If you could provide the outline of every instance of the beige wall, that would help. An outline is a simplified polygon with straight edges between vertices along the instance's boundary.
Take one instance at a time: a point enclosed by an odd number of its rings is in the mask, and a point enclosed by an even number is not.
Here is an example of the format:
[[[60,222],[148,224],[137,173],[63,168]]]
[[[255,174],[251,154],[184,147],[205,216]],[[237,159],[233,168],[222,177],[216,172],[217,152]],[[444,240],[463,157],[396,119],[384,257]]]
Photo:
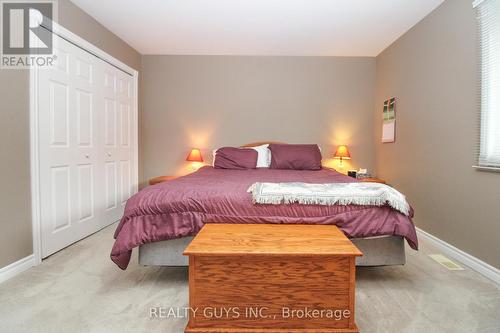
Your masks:
[[[0,183],[2,187],[0,194],[0,268],[27,256],[32,253],[31,212],[29,125],[29,79],[28,72],[23,70],[0,70],[0,150],[1,154],[0,173]],[[140,69],[141,55],[77,7],[67,0],[59,0],[59,22],[65,27],[84,38],[135,69]]]
[[[141,134],[140,147],[144,169],[144,179],[165,174],[182,174],[189,171],[188,163],[184,160],[191,147],[200,147],[206,159],[211,161],[211,150],[224,145],[235,146],[261,140],[274,140],[292,143],[319,143],[323,150],[323,156],[330,157],[336,144],[348,144],[353,157],[353,165],[371,168],[373,164],[372,140],[373,136],[373,104],[375,72],[375,58],[294,57],[214,56],[142,56],[142,75]]]
[[[28,77],[27,72],[16,70],[0,70],[0,150],[1,154],[0,169],[0,182],[1,186],[0,197],[0,268],[27,256],[32,253],[31,212],[29,137],[29,100]]]
[[[471,166],[475,164],[475,146],[478,136],[477,106],[478,96],[476,86],[477,70],[475,16],[470,0],[448,0],[377,57],[377,73],[375,119],[376,167],[378,174],[399,188],[408,196],[416,211],[415,224],[424,230],[496,267],[500,267],[499,245],[500,225],[500,174],[476,171]],[[394,144],[380,144],[383,99],[393,96],[397,98],[397,138]]]

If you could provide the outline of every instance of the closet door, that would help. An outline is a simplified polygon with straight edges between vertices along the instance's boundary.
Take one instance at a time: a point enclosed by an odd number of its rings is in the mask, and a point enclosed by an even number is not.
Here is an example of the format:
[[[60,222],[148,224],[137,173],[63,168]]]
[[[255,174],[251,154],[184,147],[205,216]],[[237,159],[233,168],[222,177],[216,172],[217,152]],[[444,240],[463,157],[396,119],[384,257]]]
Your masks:
[[[103,120],[100,125],[102,135],[104,139],[103,152],[102,156],[103,160],[102,164],[103,168],[104,200],[103,220],[104,224],[109,224],[119,219],[123,214],[124,208],[126,201],[132,194],[132,174],[133,170],[132,151],[132,109],[133,105],[132,90],[132,77],[108,64],[103,62],[102,64],[103,82]]]
[[[131,122],[133,99],[127,89],[132,90],[132,80],[130,76],[89,53],[59,37],[57,37],[56,52],[58,59],[56,68],[37,70],[37,89],[39,172],[39,187],[42,257],[46,257],[118,220],[123,213],[124,203],[132,193],[133,175],[132,165]]]
[[[100,198],[96,197],[99,184],[97,180],[100,139],[95,129],[97,118],[96,112],[99,108],[99,88],[95,82],[97,66],[96,58],[64,40],[58,37],[56,53],[58,57],[57,67],[38,71],[38,119],[40,191],[40,206],[42,233],[42,257],[45,257],[99,229],[101,216],[96,208]]]

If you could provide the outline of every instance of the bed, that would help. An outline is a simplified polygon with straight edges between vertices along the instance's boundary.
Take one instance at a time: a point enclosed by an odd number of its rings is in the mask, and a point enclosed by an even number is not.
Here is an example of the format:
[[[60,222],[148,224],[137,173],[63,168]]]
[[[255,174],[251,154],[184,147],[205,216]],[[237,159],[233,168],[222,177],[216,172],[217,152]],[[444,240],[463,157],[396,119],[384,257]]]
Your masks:
[[[404,238],[408,241],[410,247],[416,250],[418,246],[416,231],[411,219],[413,212],[407,216],[387,206],[336,205],[330,206],[294,204],[280,205],[254,204],[247,190],[254,182],[297,182],[314,183],[355,182],[358,181],[330,169],[315,171],[291,170],[281,170],[262,168],[246,170],[235,170],[217,169],[210,166],[204,166],[194,173],[166,182],[147,187],[130,198],[127,202],[124,215],[115,232],[115,242],[112,249],[111,258],[121,269],[126,269],[133,249],[139,246],[139,263],[143,265],[175,266],[188,264],[181,253],[192,238],[205,223],[250,223],[333,224],[340,228],[365,254],[356,264],[361,265],[393,265],[405,263]]]

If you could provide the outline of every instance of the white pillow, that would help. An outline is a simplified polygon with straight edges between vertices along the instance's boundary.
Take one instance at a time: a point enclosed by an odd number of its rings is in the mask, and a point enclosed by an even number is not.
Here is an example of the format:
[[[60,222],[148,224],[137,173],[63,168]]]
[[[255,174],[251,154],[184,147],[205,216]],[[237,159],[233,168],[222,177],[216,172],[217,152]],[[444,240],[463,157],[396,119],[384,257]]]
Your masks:
[[[213,158],[212,163],[212,167],[214,167],[215,163],[215,161],[216,153],[218,149],[214,149],[212,152],[212,156]]]
[[[256,167],[259,168],[269,168],[271,163],[271,152],[268,148],[269,144],[266,144],[262,145],[253,147],[249,147],[246,149],[252,149],[256,150],[258,154],[257,163]],[[214,149],[212,152],[213,158],[212,162],[212,166],[214,166],[215,159],[216,153],[218,149]]]
[[[268,148],[269,144],[265,144],[259,146],[251,147],[249,148],[256,150],[258,153],[257,165],[255,166],[258,168],[269,168],[271,163],[271,152]]]

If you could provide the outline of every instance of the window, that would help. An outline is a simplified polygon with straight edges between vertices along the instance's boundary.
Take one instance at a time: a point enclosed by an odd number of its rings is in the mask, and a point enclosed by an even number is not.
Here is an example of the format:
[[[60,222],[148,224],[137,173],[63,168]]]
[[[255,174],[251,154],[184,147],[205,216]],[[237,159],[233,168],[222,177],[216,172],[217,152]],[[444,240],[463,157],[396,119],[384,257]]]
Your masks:
[[[500,0],[478,0],[474,2],[477,14],[479,33],[480,75],[480,88],[481,90],[480,117],[481,115],[480,128],[479,167],[494,168],[500,169]]]

